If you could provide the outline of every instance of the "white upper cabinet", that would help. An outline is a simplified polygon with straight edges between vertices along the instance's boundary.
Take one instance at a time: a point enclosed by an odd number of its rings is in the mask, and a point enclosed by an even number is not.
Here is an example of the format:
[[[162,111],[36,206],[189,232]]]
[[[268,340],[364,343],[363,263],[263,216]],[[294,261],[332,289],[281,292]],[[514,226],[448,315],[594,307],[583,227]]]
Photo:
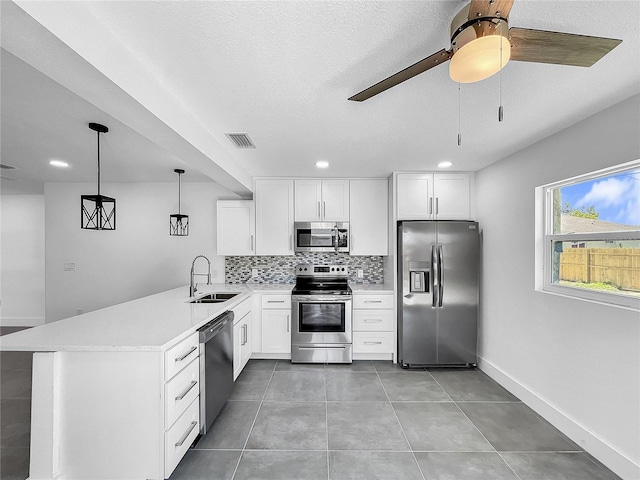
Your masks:
[[[256,225],[256,255],[293,255],[294,193],[294,181],[289,179],[257,179],[255,183]]]
[[[470,220],[470,174],[434,174],[434,219],[457,220]]]
[[[377,255],[384,256],[388,255],[388,179],[358,179],[350,181],[350,226],[351,242],[350,255]]]
[[[397,174],[397,204],[398,220],[427,220],[432,218],[433,174]]]
[[[295,221],[349,221],[349,179],[332,179],[328,180],[312,179],[295,180]]]
[[[419,174],[397,174],[396,182],[397,200],[397,220],[471,220],[470,202],[471,175],[467,173],[453,173],[449,174],[431,173]]]
[[[255,255],[255,207],[253,201],[231,201],[219,200],[217,203],[217,255]]]

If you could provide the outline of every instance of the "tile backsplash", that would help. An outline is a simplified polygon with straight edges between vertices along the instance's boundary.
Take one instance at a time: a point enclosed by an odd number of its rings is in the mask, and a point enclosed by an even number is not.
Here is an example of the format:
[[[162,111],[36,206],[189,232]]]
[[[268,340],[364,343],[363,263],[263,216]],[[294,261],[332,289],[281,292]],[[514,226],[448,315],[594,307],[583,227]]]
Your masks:
[[[347,254],[335,253],[300,253],[293,256],[225,256],[225,282],[234,284],[243,283],[251,284],[262,283],[295,283],[294,267],[299,264],[336,264],[349,266],[349,281],[353,283],[370,284],[384,283],[383,256],[351,256]],[[258,277],[252,277],[252,269],[257,269]],[[363,270],[363,277],[357,277],[358,270]]]

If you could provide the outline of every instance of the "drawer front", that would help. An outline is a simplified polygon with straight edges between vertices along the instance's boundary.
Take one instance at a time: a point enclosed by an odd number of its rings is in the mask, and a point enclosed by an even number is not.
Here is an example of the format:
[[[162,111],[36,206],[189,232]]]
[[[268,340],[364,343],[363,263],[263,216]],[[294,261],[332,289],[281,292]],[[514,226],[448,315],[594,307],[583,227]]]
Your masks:
[[[234,316],[234,324],[236,324],[250,312],[252,303],[251,298],[249,298],[244,301],[232,309]]]
[[[262,309],[291,309],[291,294],[275,295],[266,294],[262,296]]]
[[[353,332],[353,353],[393,353],[393,342],[394,336],[392,332]]]
[[[374,309],[378,308],[387,309],[392,309],[394,306],[393,295],[373,294],[353,294],[353,308],[358,309],[362,308],[367,309]]]
[[[170,379],[177,373],[187,366],[194,358],[198,357],[199,353],[198,333],[196,331],[194,334],[169,349],[165,353],[165,381]]]
[[[170,429],[165,432],[165,478],[169,478],[171,474],[187,451],[199,433],[199,397],[196,398],[182,415]]]
[[[165,384],[165,428],[169,428],[175,421],[186,409],[199,394],[199,358],[196,358],[177,375]]]
[[[353,310],[352,314],[354,331],[388,331],[393,332],[394,328],[393,321],[393,310],[368,310],[363,309],[359,310]]]

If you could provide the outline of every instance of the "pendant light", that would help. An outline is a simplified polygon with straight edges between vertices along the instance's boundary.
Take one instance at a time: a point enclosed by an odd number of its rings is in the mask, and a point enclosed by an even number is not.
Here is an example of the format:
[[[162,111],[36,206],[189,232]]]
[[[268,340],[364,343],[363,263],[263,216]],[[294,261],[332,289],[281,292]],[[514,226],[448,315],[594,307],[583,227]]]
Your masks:
[[[188,215],[181,214],[180,206],[181,198],[181,175],[185,173],[185,170],[181,169],[174,169],[174,172],[178,174],[179,179],[178,200],[178,214],[170,214],[170,236],[188,236],[189,226],[189,219]]]
[[[81,229],[104,230],[116,230],[116,199],[101,195],[100,190],[100,133],[106,133],[110,130],[105,126],[97,123],[88,123],[89,128],[97,133],[97,147],[98,151],[97,160],[97,195],[81,195]]]

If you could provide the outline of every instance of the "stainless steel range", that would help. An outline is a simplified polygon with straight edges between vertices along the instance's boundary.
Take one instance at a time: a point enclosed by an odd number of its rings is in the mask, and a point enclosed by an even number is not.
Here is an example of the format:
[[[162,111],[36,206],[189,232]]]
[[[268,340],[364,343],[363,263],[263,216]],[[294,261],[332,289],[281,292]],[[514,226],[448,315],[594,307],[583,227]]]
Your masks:
[[[292,293],[291,362],[296,363],[352,363],[352,291],[348,284],[348,268],[343,265],[298,265],[295,270],[296,274],[296,283]]]

